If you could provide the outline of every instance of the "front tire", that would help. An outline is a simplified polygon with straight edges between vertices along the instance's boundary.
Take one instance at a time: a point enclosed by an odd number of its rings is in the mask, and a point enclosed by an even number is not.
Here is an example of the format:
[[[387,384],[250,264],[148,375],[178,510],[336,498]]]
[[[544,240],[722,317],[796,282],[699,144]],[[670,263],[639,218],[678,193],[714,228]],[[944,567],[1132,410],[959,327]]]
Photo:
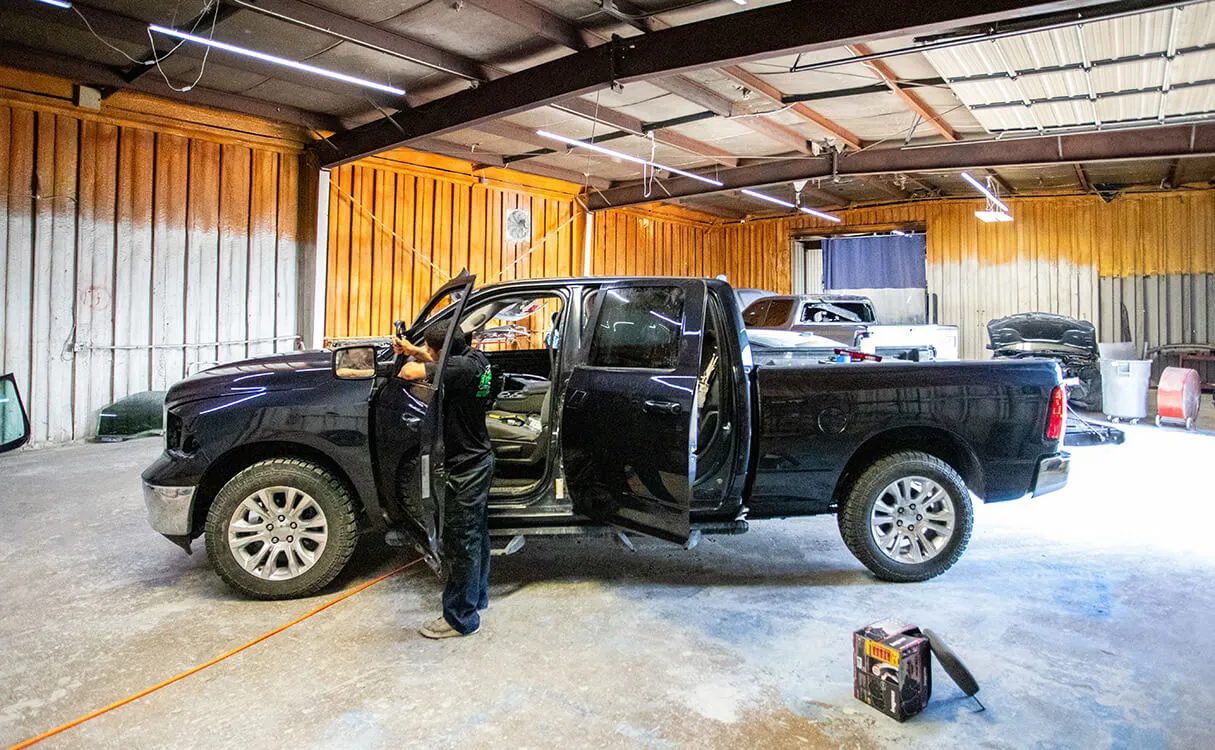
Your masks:
[[[279,458],[261,461],[241,471],[220,490],[210,508],[205,527],[207,556],[217,574],[231,587],[249,597],[266,600],[298,598],[311,595],[331,582],[348,563],[357,541],[357,516],[350,492],[339,478],[319,465],[298,459]]]
[[[957,471],[937,457],[922,452],[904,451],[881,458],[859,475],[839,510],[839,526],[846,546],[878,579],[895,582],[916,582],[931,579],[948,570],[960,557],[968,543],[973,523],[973,515],[968,491]]]

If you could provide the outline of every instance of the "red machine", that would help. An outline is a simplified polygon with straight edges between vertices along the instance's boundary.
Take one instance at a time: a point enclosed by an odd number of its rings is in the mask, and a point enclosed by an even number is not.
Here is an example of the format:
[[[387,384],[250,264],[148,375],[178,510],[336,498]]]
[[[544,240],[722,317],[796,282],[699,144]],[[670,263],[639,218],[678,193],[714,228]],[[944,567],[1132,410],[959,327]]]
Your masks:
[[[1187,430],[1192,430],[1197,419],[1200,404],[1201,382],[1196,370],[1177,367],[1168,367],[1162,372],[1157,391],[1157,416],[1155,422],[1158,427],[1164,422],[1175,422],[1183,424]]]

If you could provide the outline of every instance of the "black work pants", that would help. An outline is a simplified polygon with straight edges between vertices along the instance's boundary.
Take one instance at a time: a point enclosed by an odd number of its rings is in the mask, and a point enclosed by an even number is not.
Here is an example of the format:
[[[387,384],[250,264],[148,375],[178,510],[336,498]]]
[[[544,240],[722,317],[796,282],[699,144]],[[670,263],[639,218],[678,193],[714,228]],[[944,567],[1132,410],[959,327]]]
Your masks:
[[[443,595],[443,616],[450,626],[464,635],[479,628],[479,610],[487,607],[491,548],[487,513],[488,495],[495,465],[493,453],[488,453],[482,458],[464,463],[449,472],[446,485],[443,549],[449,572]]]

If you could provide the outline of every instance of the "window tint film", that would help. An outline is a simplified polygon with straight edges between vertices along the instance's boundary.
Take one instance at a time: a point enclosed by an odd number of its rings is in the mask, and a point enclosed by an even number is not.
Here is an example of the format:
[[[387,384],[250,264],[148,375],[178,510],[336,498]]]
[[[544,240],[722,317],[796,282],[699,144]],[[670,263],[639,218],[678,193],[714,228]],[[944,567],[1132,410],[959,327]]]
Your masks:
[[[761,322],[757,323],[755,327],[781,327],[785,324],[793,305],[793,300],[785,299],[772,300],[766,309]]]
[[[747,327],[756,327],[762,325],[764,320],[766,320],[766,312],[771,302],[761,300],[753,303],[743,312],[744,325]]]
[[[602,293],[602,303],[594,334],[590,362],[592,366],[670,369],[676,366],[682,333],[684,305],[684,293],[681,287],[636,287],[608,290]]]

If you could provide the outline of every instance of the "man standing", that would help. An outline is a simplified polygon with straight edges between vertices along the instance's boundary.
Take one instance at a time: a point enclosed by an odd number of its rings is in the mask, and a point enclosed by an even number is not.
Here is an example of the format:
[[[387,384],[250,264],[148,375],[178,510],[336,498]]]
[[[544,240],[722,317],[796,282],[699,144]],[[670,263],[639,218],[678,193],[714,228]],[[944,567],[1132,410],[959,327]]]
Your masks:
[[[492,400],[492,374],[489,361],[483,353],[467,344],[457,329],[442,370],[446,486],[443,549],[449,572],[443,595],[443,616],[423,626],[419,631],[426,638],[439,639],[474,634],[480,627],[479,611],[487,608],[490,558],[490,541],[487,523],[488,493],[494,470],[494,459],[486,426],[486,413]],[[432,326],[424,333],[424,345],[419,347],[402,338],[394,338],[394,351],[416,359],[402,366],[398,376],[407,380],[434,379],[437,355],[445,342],[450,324],[443,322]]]

